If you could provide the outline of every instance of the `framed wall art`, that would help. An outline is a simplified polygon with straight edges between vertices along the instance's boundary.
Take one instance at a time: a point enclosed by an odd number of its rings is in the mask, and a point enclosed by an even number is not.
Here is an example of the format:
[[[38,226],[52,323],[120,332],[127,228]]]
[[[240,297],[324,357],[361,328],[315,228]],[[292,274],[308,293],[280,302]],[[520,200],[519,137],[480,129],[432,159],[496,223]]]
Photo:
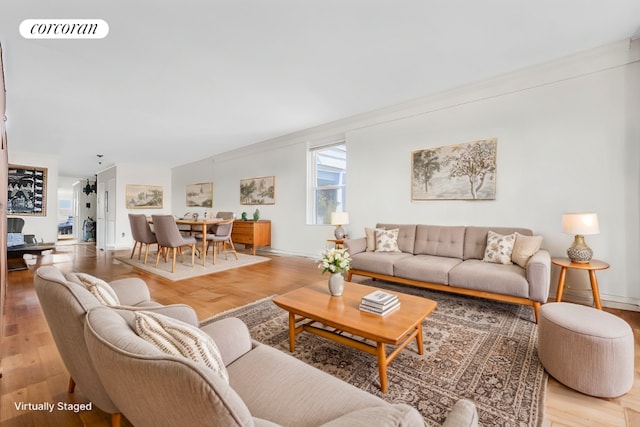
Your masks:
[[[240,180],[240,203],[243,205],[264,205],[275,204],[275,176],[270,176],[266,177],[260,177]]]
[[[8,170],[8,192],[7,213],[13,215],[46,216],[46,197],[47,169],[37,167],[13,165],[9,165]]]
[[[208,183],[199,183],[187,185],[186,190],[186,207],[213,207],[213,182]]]
[[[412,175],[412,200],[495,200],[496,188],[496,163],[497,139],[493,138],[455,145],[420,150],[412,152],[412,163],[411,167]]]
[[[126,209],[161,209],[163,206],[163,191],[162,186],[130,184],[126,184]]]

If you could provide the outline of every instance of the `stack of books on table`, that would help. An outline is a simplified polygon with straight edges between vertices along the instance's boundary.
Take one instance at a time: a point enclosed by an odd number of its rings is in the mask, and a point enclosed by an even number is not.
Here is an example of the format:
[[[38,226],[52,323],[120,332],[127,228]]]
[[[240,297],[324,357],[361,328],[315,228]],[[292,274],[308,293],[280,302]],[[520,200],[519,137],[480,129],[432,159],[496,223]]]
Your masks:
[[[359,306],[360,310],[383,316],[400,307],[400,301],[396,295],[384,291],[378,290],[362,297],[361,302]]]

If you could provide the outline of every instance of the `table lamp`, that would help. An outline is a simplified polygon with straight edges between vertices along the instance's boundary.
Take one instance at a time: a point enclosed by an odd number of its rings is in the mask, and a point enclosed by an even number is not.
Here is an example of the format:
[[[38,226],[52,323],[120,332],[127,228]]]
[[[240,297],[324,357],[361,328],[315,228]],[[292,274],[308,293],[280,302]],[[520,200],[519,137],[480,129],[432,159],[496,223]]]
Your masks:
[[[331,212],[331,224],[336,226],[334,233],[336,239],[341,240],[346,236],[345,231],[342,225],[349,225],[349,216],[347,212]]]
[[[592,257],[593,253],[592,249],[585,243],[584,235],[591,235],[599,233],[599,227],[597,213],[564,213],[562,219],[562,229],[563,233],[571,234],[575,235],[574,241],[571,247],[567,249],[567,253],[572,262],[579,263],[589,263]]]

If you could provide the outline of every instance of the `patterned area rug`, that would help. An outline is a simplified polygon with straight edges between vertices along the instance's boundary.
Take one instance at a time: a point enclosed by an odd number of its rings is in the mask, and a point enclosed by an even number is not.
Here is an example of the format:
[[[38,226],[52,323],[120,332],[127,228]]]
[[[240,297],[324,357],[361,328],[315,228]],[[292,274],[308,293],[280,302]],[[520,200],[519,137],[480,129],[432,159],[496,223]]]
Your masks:
[[[380,393],[377,362],[374,356],[304,332],[296,338],[296,351],[292,355],[303,361],[388,401],[406,403],[418,409],[430,427],[442,424],[454,403],[462,397],[475,401],[482,426],[538,426],[542,424],[547,376],[537,356],[537,327],[533,320],[533,308],[523,306],[437,292],[379,281],[363,283],[394,291],[413,294],[438,301],[438,309],[423,322],[424,340],[424,356],[417,355],[414,340],[388,367],[389,390],[386,394]],[[270,298],[220,314],[201,323],[205,324],[220,318],[232,316],[242,319],[249,326],[253,339],[291,354],[288,350],[288,313],[274,305]]]

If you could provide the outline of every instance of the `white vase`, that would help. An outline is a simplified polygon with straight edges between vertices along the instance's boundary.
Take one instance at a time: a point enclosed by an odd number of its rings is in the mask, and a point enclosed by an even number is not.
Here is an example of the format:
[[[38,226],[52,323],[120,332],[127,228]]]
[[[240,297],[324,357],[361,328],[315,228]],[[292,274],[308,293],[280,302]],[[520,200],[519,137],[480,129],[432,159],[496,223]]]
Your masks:
[[[344,278],[342,273],[332,273],[329,278],[328,284],[329,286],[329,290],[332,296],[341,296],[343,292],[344,288]]]

